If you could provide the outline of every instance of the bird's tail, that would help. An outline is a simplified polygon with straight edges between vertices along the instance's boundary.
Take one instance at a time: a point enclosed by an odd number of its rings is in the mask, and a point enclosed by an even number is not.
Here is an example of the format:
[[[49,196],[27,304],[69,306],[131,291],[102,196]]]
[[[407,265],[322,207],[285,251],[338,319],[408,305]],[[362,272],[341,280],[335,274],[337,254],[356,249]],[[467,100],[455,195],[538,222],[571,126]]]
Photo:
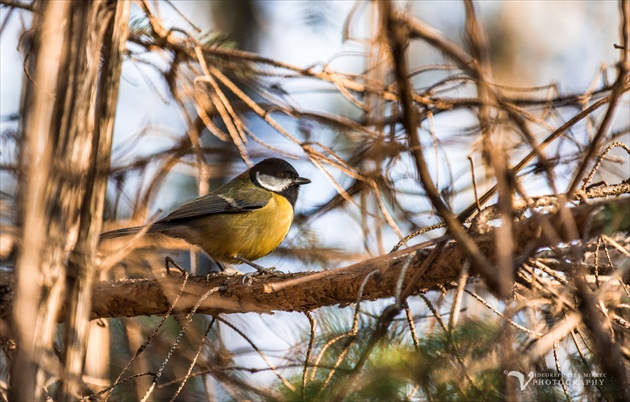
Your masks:
[[[143,229],[143,226],[137,226],[135,227],[123,228],[102,233],[100,236],[100,241],[119,237],[132,235],[136,234]]]

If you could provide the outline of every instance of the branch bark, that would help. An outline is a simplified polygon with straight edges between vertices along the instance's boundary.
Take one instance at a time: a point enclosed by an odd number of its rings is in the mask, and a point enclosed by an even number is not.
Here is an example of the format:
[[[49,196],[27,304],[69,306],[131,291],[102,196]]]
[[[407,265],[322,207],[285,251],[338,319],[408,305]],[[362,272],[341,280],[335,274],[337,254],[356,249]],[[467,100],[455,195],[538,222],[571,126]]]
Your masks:
[[[33,24],[33,43],[26,67],[28,76],[23,93],[21,131],[24,138],[20,150],[20,181],[18,200],[19,247],[16,268],[17,284],[11,331],[18,343],[15,361],[11,366],[10,400],[44,400],[47,384],[52,377],[58,377],[57,400],[72,400],[82,385],[81,377],[85,360],[85,347],[89,328],[91,292],[97,267],[96,252],[103,211],[121,63],[126,42],[129,2],[39,2]],[[57,321],[62,307],[66,318],[61,366],[56,364],[54,341],[58,334]]]
[[[365,278],[371,274],[364,287],[360,300],[373,300],[396,296],[399,291],[397,284],[403,266],[409,261],[403,286],[412,286],[414,293],[444,287],[449,287],[456,282],[461,268],[468,256],[458,243],[452,242],[447,245],[436,259],[413,285],[408,283],[430,253],[426,243],[417,245],[404,250],[367,260],[347,267],[321,272],[308,272],[285,274],[272,274],[259,277],[249,286],[242,286],[243,275],[204,277],[189,277],[184,287],[180,275],[166,275],[162,278],[156,278],[96,283],[93,289],[92,310],[91,318],[129,317],[143,315],[165,315],[182,287],[182,294],[173,312],[188,313],[208,290],[217,287],[218,291],[211,294],[200,305],[197,312],[209,314],[254,312],[268,314],[274,311],[310,311],[324,306],[339,305],[344,306],[358,301],[359,290]],[[577,231],[578,239],[572,238],[573,231],[566,229],[559,214],[552,214],[534,217],[514,224],[515,237],[518,241],[516,254],[523,262],[539,248],[552,246],[552,240],[567,242],[572,240],[593,238],[603,233],[620,232],[630,232],[630,197],[615,200],[583,205],[570,209]],[[471,237],[486,256],[493,262],[495,253],[494,231]],[[11,282],[5,279],[0,285],[0,294],[10,295]],[[4,305],[0,311],[7,315],[11,310],[6,304],[11,303],[11,299],[0,300]],[[545,236],[545,228],[554,228],[554,236]],[[60,321],[65,320],[65,312],[61,312]],[[472,271],[470,276],[479,276],[478,272]]]

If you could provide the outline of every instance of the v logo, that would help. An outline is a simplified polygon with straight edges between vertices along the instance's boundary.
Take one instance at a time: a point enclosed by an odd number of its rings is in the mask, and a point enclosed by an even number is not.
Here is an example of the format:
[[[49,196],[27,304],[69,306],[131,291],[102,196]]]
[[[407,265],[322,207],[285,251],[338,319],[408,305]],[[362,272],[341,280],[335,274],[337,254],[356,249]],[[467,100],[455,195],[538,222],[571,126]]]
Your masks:
[[[527,385],[531,382],[534,377],[534,372],[532,371],[531,370],[528,374],[528,379],[526,382],[524,376],[521,372],[515,371],[511,371],[507,373],[507,376],[512,376],[518,379],[520,384],[520,390],[523,391]]]

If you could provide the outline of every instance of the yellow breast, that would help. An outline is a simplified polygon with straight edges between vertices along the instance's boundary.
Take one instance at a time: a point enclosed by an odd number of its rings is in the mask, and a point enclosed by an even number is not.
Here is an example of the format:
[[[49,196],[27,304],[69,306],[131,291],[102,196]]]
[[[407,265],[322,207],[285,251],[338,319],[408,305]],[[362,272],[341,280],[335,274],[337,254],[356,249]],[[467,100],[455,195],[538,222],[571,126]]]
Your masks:
[[[293,208],[286,198],[274,193],[265,207],[247,213],[216,215],[204,225],[206,234],[200,246],[215,260],[231,263],[239,263],[234,257],[238,256],[252,261],[267,255],[277,248],[287,235],[294,217]]]

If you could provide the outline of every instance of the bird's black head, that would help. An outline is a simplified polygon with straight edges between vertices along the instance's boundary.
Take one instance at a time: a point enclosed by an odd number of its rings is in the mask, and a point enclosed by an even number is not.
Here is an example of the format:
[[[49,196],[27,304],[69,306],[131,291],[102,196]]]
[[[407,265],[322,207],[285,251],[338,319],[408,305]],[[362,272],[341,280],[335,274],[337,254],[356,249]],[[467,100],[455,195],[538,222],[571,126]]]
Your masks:
[[[254,184],[268,190],[284,196],[294,207],[298,194],[298,189],[300,185],[311,183],[309,179],[299,177],[299,175],[293,166],[284,160],[276,158],[270,158],[262,161],[257,164],[250,169],[250,178]]]

